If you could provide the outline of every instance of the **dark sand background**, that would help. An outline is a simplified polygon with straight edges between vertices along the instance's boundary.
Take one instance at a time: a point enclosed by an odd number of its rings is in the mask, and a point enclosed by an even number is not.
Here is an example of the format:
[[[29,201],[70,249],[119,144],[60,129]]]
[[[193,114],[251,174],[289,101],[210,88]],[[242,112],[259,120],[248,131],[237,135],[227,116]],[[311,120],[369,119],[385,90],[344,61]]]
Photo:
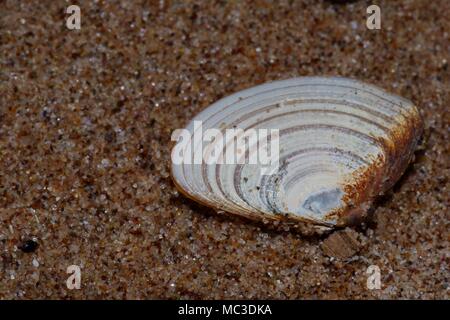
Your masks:
[[[65,26],[65,8],[72,3],[63,1],[4,1],[0,2],[0,298],[139,298],[266,298],[287,299],[310,298],[449,298],[449,198],[450,6],[449,0],[374,1],[382,9],[382,30],[372,31],[365,27],[367,1],[338,4],[320,0],[236,1],[73,1],[81,7],[81,31],[70,31]],[[216,214],[186,199],[177,192],[169,176],[170,137],[173,130],[184,126],[191,117],[214,101],[238,90],[268,81],[303,75],[338,75],[352,77],[378,85],[412,100],[421,108],[426,124],[426,150],[417,153],[417,158],[391,196],[384,199],[376,211],[372,222],[360,235],[361,251],[348,261],[329,258],[321,251],[321,237],[306,237],[290,232],[278,231],[241,219]],[[74,264],[82,266],[82,286],[80,290],[68,291],[66,268]],[[366,288],[366,268],[372,264],[380,266],[382,289],[371,291]],[[39,245],[34,251],[27,253],[19,248],[32,237]]]

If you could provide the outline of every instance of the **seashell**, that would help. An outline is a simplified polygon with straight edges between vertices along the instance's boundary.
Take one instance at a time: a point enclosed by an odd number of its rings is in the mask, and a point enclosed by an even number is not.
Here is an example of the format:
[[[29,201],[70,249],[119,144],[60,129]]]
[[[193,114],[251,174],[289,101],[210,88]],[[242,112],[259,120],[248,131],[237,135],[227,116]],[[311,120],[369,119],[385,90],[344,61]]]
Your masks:
[[[413,157],[413,153],[423,130],[422,120],[416,106],[411,102],[375,86],[351,79],[335,77],[300,77],[261,85],[238,92],[216,102],[198,114],[187,126],[182,140],[178,131],[172,138],[179,141],[172,150],[172,177],[177,187],[182,193],[198,202],[222,211],[264,221],[308,222],[320,228],[330,228],[351,224],[365,216],[376,197],[391,188],[402,174]],[[233,164],[227,161],[227,150],[231,149],[246,160],[250,159],[261,145],[268,152],[268,142],[278,145],[278,156],[268,164],[241,162]],[[237,138],[226,139],[227,129],[239,128],[245,132],[254,129],[258,132],[275,132],[272,140],[263,134],[257,135],[257,143],[251,140],[244,150],[234,150],[233,143]],[[215,135],[199,138],[200,128],[202,133],[214,128]],[[182,161],[173,161],[177,155]],[[202,163],[195,162],[200,158]]]

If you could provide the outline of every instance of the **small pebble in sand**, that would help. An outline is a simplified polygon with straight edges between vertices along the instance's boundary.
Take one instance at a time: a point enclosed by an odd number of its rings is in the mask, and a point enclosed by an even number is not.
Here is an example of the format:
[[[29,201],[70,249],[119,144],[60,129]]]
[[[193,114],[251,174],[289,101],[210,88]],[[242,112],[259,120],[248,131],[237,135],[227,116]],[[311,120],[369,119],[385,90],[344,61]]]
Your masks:
[[[23,244],[18,248],[21,250],[26,253],[31,253],[35,251],[38,248],[39,244],[35,241],[31,239],[24,241]]]

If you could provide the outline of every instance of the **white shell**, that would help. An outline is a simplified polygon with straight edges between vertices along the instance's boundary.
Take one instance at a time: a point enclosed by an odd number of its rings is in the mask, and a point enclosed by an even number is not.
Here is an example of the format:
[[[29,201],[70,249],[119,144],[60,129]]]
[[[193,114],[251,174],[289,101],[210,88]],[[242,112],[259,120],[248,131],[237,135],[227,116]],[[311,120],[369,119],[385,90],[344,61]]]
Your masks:
[[[202,121],[202,129],[217,128],[224,132],[228,128],[279,129],[280,162],[278,171],[271,175],[262,175],[260,166],[252,164],[172,164],[172,176],[177,187],[188,197],[216,209],[261,220],[309,221],[319,225],[330,227],[347,224],[355,217],[363,215],[376,196],[391,187],[400,176],[411,159],[422,129],[422,123],[417,109],[410,101],[388,93],[380,88],[351,79],[331,77],[300,77],[260,85],[231,95],[216,102],[197,115],[187,126],[192,138],[194,133],[194,121]],[[197,150],[186,147],[184,157],[192,160]]]

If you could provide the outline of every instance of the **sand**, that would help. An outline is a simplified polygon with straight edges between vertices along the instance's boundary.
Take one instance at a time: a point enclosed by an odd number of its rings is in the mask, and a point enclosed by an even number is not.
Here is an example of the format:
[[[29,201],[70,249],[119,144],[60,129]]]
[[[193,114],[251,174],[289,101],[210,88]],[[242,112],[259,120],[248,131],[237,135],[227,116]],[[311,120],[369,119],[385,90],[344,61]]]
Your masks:
[[[376,1],[382,12],[381,30],[367,30],[366,23],[368,1],[283,1],[77,1],[81,9],[81,30],[66,29],[66,1],[0,1],[0,299],[182,299],[250,298],[296,299],[449,298],[449,202],[450,2],[446,0]],[[420,109],[426,125],[424,149],[417,152],[415,161],[389,196],[380,201],[371,221],[356,230],[359,247],[350,258],[340,259],[324,253],[323,237],[307,237],[295,232],[278,230],[246,220],[213,212],[183,197],[176,190],[169,175],[171,133],[211,103],[231,93],[263,82],[304,75],[341,75],[372,83],[414,101]],[[366,269],[373,264],[380,268],[381,289],[368,290]],[[70,264],[81,268],[81,289],[69,290],[66,284]]]

